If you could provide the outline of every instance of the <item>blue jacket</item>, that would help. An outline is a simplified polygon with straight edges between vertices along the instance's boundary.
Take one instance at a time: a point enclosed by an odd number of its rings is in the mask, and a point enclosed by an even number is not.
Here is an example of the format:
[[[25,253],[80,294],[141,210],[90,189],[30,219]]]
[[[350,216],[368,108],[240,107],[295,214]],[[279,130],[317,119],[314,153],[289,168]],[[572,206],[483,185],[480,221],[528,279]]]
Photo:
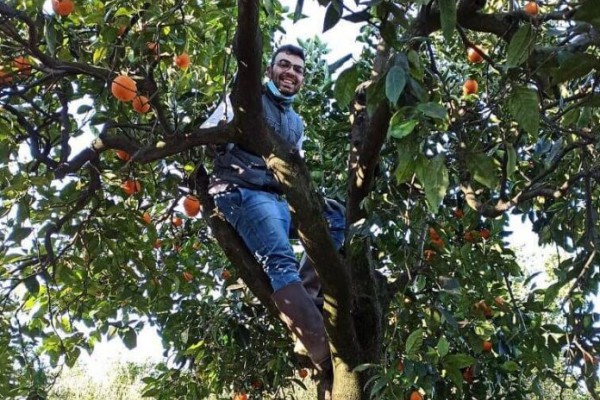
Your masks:
[[[243,187],[252,189],[270,191],[280,193],[281,187],[272,173],[267,167],[262,157],[248,151],[239,145],[229,145],[218,152],[214,160],[214,166],[209,189],[209,193],[213,195],[230,190],[234,187]],[[265,88],[262,97],[263,115],[267,124],[273,131],[299,150],[300,150],[303,137],[303,123],[300,117],[291,107],[291,102],[278,98]]]

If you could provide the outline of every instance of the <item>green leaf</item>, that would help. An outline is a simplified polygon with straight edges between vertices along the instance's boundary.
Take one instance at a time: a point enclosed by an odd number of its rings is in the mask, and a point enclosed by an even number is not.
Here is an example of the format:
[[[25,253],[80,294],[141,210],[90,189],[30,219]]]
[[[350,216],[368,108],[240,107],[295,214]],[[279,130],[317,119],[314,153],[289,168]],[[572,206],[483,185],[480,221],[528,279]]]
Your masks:
[[[532,25],[526,24],[519,28],[513,37],[508,47],[507,56],[507,65],[510,67],[515,67],[523,63],[528,57],[531,51],[534,42]]]
[[[559,293],[560,289],[565,285],[565,282],[558,282],[549,286],[545,291],[544,300],[543,302],[544,306],[547,306],[554,302]]]
[[[407,339],[405,347],[406,347],[406,355],[411,355],[416,353],[421,347],[423,343],[423,337],[424,331],[420,328],[411,333]]]
[[[273,2],[273,0],[265,0],[263,3],[265,11],[266,11],[267,15],[271,16],[274,15],[275,11],[275,6]],[[223,3],[224,6],[227,3]]]
[[[507,177],[510,179],[516,170],[517,160],[517,155],[515,150],[512,144],[508,143],[506,146],[507,164],[506,169]]]
[[[600,107],[600,95],[596,94],[591,94],[587,97],[581,100],[581,102],[577,104],[572,104],[575,106],[583,107],[584,106],[589,107],[593,107],[597,108]]]
[[[40,286],[36,275],[32,275],[32,276],[27,277],[24,281],[25,286],[30,293],[36,296],[39,292]]]
[[[450,41],[452,38],[456,24],[457,19],[456,10],[456,0],[438,0],[440,11],[441,24],[443,35],[446,41]]]
[[[119,334],[125,346],[129,349],[134,349],[137,345],[137,335],[133,328],[127,328],[119,330]]]
[[[405,70],[401,67],[396,65],[389,69],[386,76],[386,84],[385,89],[387,98],[394,104],[396,104],[405,87],[406,83],[406,74]]]
[[[324,20],[323,32],[325,32],[333,27],[338,23],[342,16],[342,8],[339,3],[339,0],[333,0],[327,8]]]
[[[421,164],[420,166],[416,171],[418,179],[424,187],[427,202],[431,212],[436,213],[442,201],[446,194],[449,184],[449,172],[445,165],[445,158],[442,154],[432,158],[428,164]]]
[[[491,189],[495,187],[498,181],[495,164],[491,158],[481,153],[477,153],[475,154],[471,154],[467,159],[467,167],[472,174],[474,179],[478,182]]]
[[[582,77],[588,74],[600,66],[599,60],[591,54],[583,53],[561,52],[558,57],[559,64],[559,68],[554,69],[552,73],[552,84],[555,85],[559,83],[568,81]]]
[[[58,34],[53,24],[49,21],[46,22],[44,34],[48,51],[53,57],[56,53],[56,47],[58,40]]]
[[[93,58],[92,60],[93,64],[97,64],[106,56],[108,51],[107,47],[105,47],[104,46],[96,49],[93,54]]]
[[[425,103],[419,103],[416,108],[424,115],[431,118],[435,119],[439,119],[443,120],[447,118],[447,109],[439,103],[431,102]]]
[[[458,353],[460,354],[456,354],[448,355],[443,358],[442,362],[445,368],[454,369],[460,369],[468,367],[476,363],[476,359],[469,355],[462,353]]]
[[[355,65],[341,72],[336,81],[334,89],[334,96],[336,100],[337,100],[341,107],[345,107],[353,100],[356,88],[358,84],[359,76],[359,72]]]
[[[518,124],[528,133],[534,137],[538,136],[540,123],[539,106],[539,100],[536,90],[525,87],[515,87],[509,95],[508,104],[508,108],[510,113],[515,119]]]
[[[369,116],[372,116],[377,108],[378,108],[385,99],[385,81],[382,79],[378,79],[375,83],[370,85],[367,89],[367,112]]]
[[[90,125],[99,125],[105,123],[110,120],[110,117],[108,113],[102,112],[96,112],[92,117],[90,120]]]
[[[439,340],[436,347],[438,355],[442,358],[446,356],[448,354],[449,350],[449,343],[445,336],[442,336]]]
[[[506,371],[509,372],[515,372],[519,370],[519,366],[516,362],[512,361],[506,361],[505,363],[501,365],[501,368]]]
[[[360,364],[353,369],[353,372],[362,372],[370,368],[373,368],[377,366],[377,364],[367,363],[363,363],[365,364]]]
[[[396,139],[401,139],[407,136],[413,132],[419,121],[415,119],[411,119],[405,120],[405,116],[403,112],[399,111],[392,116],[388,130],[388,135]]]
[[[295,23],[302,18],[302,11],[304,3],[304,0],[297,0],[295,10],[294,9],[293,22]]]
[[[130,17],[133,15],[133,9],[131,8],[121,7],[116,11],[115,16],[115,17],[119,17],[123,16]]]
[[[594,25],[598,29],[600,29],[600,7],[598,7],[598,0],[586,0],[580,4],[577,8],[572,19],[580,21],[587,22]]]
[[[66,360],[65,358],[66,365],[70,368],[72,368],[79,357],[81,352],[80,348],[76,347],[69,351],[66,355]]]
[[[415,172],[416,163],[415,160],[423,156],[419,153],[418,148],[413,141],[400,148],[398,159],[398,165],[394,173],[397,183],[400,184],[405,182],[411,179]]]
[[[89,105],[84,105],[86,104],[79,106],[76,112],[78,113],[76,114],[82,114],[86,113],[91,110],[93,109],[93,107]]]
[[[381,379],[377,381],[373,386],[370,393],[370,398],[374,398],[378,397],[377,395],[388,383],[385,379]]]
[[[30,235],[32,231],[32,228],[24,227],[26,228],[20,227],[13,227],[12,231],[7,239],[7,241],[11,241],[20,245],[22,241]]]
[[[455,384],[459,391],[460,392],[462,392],[463,378],[461,371],[458,369],[448,368],[447,369],[446,368],[447,374],[451,381]]]

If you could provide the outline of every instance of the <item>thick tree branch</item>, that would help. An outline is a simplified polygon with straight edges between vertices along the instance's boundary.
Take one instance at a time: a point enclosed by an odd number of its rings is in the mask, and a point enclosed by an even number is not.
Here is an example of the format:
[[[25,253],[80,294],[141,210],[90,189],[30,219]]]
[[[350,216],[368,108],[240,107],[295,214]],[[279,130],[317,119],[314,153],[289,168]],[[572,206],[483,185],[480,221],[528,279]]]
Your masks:
[[[203,216],[211,228],[213,234],[214,234],[227,257],[237,269],[240,276],[244,282],[252,292],[269,311],[273,316],[277,316],[278,312],[270,297],[272,292],[270,282],[263,270],[262,267],[248,250],[243,241],[231,226],[218,211],[215,207],[214,201],[208,192],[209,176],[202,164],[197,169],[194,178],[193,185],[203,207]]]
[[[238,132],[242,133],[241,143],[251,150],[254,142],[263,140],[266,133],[266,127],[262,118],[261,85],[262,42],[259,27],[259,0],[238,0],[238,25],[235,37],[234,50],[238,65],[237,78],[233,85],[231,102],[235,113],[235,118],[239,119],[236,125]]]
[[[109,135],[109,131],[120,129],[141,129],[141,126],[131,126],[109,123],[105,124],[98,140],[94,141],[91,148],[85,149],[67,162],[60,164],[55,171],[55,176],[60,179],[69,174],[77,171],[84,165],[96,157],[99,153],[111,149],[121,149],[132,155],[132,161],[144,164],[164,158],[198,146],[210,144],[218,144],[236,141],[233,125],[229,124],[205,129],[193,128],[184,133],[170,136],[149,146],[144,146],[131,140],[123,135]]]

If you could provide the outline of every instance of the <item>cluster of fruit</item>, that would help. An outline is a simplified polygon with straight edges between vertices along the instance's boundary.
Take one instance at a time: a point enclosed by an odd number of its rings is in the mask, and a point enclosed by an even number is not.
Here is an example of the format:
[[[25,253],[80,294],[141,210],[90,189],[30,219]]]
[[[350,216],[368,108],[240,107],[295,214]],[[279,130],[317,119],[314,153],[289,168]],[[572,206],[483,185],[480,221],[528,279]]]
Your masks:
[[[143,95],[138,95],[137,83],[130,77],[126,75],[119,75],[113,79],[111,86],[111,94],[120,101],[127,102],[132,102],[132,106],[135,111],[139,113],[144,114],[150,111],[151,105],[149,99]],[[184,52],[183,54],[173,56],[174,63],[177,67],[183,70],[187,69],[190,64],[190,58],[188,54]],[[158,43],[149,42],[147,45],[148,49],[152,52],[158,52]]]
[[[467,57],[468,61],[475,64],[483,62],[486,56],[485,52],[481,49],[475,46],[467,48]],[[477,93],[479,88],[477,80],[472,78],[468,78],[463,84],[462,89],[465,96]],[[534,17],[539,13],[539,5],[534,1],[530,1],[523,7],[523,11],[529,16]]]
[[[13,79],[13,75],[30,76],[32,67],[29,61],[25,56],[19,56],[14,58],[8,71],[5,71],[3,66],[0,66],[0,86],[8,85],[12,83]]]

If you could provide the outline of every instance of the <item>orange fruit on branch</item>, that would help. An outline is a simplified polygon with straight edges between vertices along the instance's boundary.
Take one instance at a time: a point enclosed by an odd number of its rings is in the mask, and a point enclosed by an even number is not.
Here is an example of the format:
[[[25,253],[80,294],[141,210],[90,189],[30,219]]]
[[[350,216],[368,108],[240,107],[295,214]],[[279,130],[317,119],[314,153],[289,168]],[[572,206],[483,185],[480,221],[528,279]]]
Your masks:
[[[263,386],[262,381],[258,380],[253,380],[251,383],[252,388],[256,390],[260,390],[262,387]]]
[[[13,60],[12,64],[13,68],[15,68],[17,72],[18,73],[24,75],[28,75],[27,76],[31,74],[31,65],[29,61],[26,57],[22,56],[18,56]]]
[[[127,180],[121,184],[121,187],[126,194],[130,196],[137,193],[141,191],[141,183],[138,181],[134,179],[129,179]]]
[[[536,16],[539,12],[539,6],[535,1],[531,1],[527,3],[526,4],[523,9],[525,13],[531,16]]]
[[[441,249],[442,248],[444,247],[444,243],[443,239],[439,238],[435,239],[433,239],[431,240],[432,244]]]
[[[486,300],[481,300],[475,304],[475,309],[480,312],[487,318],[492,318],[493,316],[493,311],[485,301]]]
[[[186,282],[189,282],[193,280],[193,275],[190,273],[186,271],[185,270],[182,274],[183,278]]]
[[[10,84],[12,81],[12,75],[4,71],[3,72],[4,67],[0,66],[0,86]]]
[[[119,75],[112,81],[111,88],[111,92],[118,100],[126,102],[132,101],[136,97],[137,93],[137,85],[133,79],[125,75]]]
[[[404,371],[404,364],[402,360],[399,360],[396,366],[396,370],[401,373],[405,372]]]
[[[147,42],[146,45],[146,47],[150,53],[157,54],[159,54],[159,44],[156,42]]]
[[[429,263],[432,262],[436,254],[437,254],[436,251],[428,249],[424,250],[424,258],[425,262]]]
[[[478,84],[476,80],[472,79],[467,79],[464,83],[462,89],[463,87],[463,94],[466,95],[475,94],[478,90]]]
[[[412,400],[423,400],[423,396],[418,391],[414,390],[410,395],[409,399]]]
[[[141,114],[147,113],[150,109],[151,107],[148,98],[145,96],[136,96],[132,101],[132,106],[135,111]]]
[[[74,8],[74,4],[72,0],[52,0],[52,7],[54,12],[59,15],[63,16],[67,16],[73,12]]]
[[[232,274],[227,269],[223,269],[222,274],[221,272],[221,277],[223,280],[227,280],[231,278]]]
[[[303,379],[307,377],[308,375],[308,370],[304,368],[303,368],[298,371],[298,373],[299,377]]]
[[[175,227],[179,227],[183,224],[183,220],[179,217],[173,217],[172,219],[172,223]]]
[[[198,198],[192,195],[188,195],[184,198],[183,203],[183,207],[186,214],[186,215],[191,217],[195,216],[200,212],[201,206],[199,201]]]
[[[492,349],[492,343],[489,341],[484,341],[482,346],[482,350],[485,352],[490,352]]]
[[[175,55],[173,58],[174,64],[179,68],[184,70],[188,68],[190,64],[190,59],[189,55],[185,52],[179,55]]]
[[[471,384],[474,382],[474,378],[475,378],[473,366],[470,366],[463,371],[463,378],[467,383]]]
[[[435,228],[431,227],[429,229],[429,235],[432,240],[436,240],[440,239],[440,237]]]
[[[142,217],[142,220],[144,223],[148,225],[149,224],[152,222],[152,218],[150,214],[151,213],[145,212],[144,213]]]
[[[248,398],[248,396],[243,392],[239,393],[234,394],[233,399],[234,400],[247,400]]]
[[[494,303],[499,307],[503,307],[505,305],[505,301],[503,297],[501,296],[497,296],[496,298],[495,296]]]
[[[467,51],[467,57],[470,62],[476,64],[476,63],[480,63],[484,60],[483,59],[482,55],[475,49],[470,47]]]
[[[129,161],[131,158],[130,154],[123,150],[116,150],[116,157],[123,161]]]
[[[475,240],[475,238],[472,232],[468,231],[464,234],[464,237],[465,241],[470,242],[474,242]]]
[[[479,233],[480,233],[481,237],[486,240],[489,239],[490,235],[490,231],[486,228],[482,228],[484,229],[481,229]]]

